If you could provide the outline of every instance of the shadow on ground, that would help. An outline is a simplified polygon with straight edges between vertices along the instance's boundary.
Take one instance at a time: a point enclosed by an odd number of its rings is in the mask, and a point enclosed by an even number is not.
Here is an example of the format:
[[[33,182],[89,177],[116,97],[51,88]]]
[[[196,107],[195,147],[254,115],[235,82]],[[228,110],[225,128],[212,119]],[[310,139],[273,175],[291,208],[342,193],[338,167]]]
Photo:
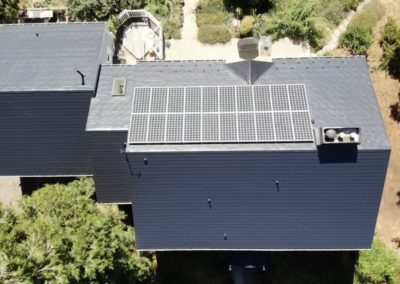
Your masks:
[[[22,194],[25,195],[30,195],[36,190],[41,188],[46,184],[54,184],[56,183],[67,184],[72,181],[76,179],[76,177],[21,177],[20,181]]]
[[[258,48],[257,50],[241,51],[239,51],[239,57],[246,60],[250,60],[254,59],[259,56]]]
[[[359,254],[355,252],[273,252],[271,255],[271,262],[267,267],[266,272],[258,271],[256,277],[259,284],[318,284],[322,283],[327,284],[352,284],[353,280],[355,263]],[[211,284],[233,284],[224,252],[159,252],[157,255],[158,264],[157,279],[158,284],[170,283],[179,284],[185,284],[189,283],[194,284],[206,283]]]

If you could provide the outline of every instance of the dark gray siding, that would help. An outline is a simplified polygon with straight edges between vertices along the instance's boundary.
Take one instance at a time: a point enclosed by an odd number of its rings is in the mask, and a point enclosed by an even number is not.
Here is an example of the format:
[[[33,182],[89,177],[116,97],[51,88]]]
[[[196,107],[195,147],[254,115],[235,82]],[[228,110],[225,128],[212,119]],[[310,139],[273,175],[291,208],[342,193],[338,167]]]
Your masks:
[[[62,93],[51,92],[47,93],[0,93],[0,175],[34,176],[43,175],[49,176],[53,175],[84,175],[91,174],[88,151],[87,137],[85,131],[85,126],[92,92],[86,92]]]
[[[251,249],[352,249],[369,248],[372,239],[389,157],[390,150],[360,151],[357,156],[352,155],[349,159],[334,155],[319,155],[316,151],[217,153],[190,153],[130,155],[132,166],[141,171],[141,177],[135,181],[133,196],[137,246],[141,249]],[[148,166],[142,164],[145,156],[148,160]],[[207,198],[211,198],[211,210],[208,205]],[[279,191],[276,186],[276,180],[279,180]]]
[[[131,202],[131,191],[133,187],[132,184],[135,180],[135,177],[131,175],[131,173],[126,155],[121,153],[123,146],[127,139],[127,131],[123,132],[87,132],[90,138],[91,150],[91,159],[93,167],[97,201],[107,203],[124,203]]]

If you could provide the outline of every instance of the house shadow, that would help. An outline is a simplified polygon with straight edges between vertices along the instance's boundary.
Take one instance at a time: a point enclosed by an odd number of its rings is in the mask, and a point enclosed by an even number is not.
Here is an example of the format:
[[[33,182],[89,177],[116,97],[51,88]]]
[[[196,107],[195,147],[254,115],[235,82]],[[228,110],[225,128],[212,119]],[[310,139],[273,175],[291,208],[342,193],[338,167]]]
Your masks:
[[[358,258],[358,252],[344,251],[333,251],[297,252],[294,251],[290,252],[270,252],[269,262],[264,269],[246,269],[245,274],[252,277],[251,283],[260,284],[318,284],[322,283],[327,284],[353,284],[355,268],[355,265]],[[194,251],[190,252],[185,252],[157,252],[157,284],[171,283],[178,284],[201,284],[205,283],[212,284],[234,284],[234,270],[229,271],[229,253],[220,251],[198,252]]]
[[[63,184],[67,184],[77,179],[77,177],[21,177],[20,180],[21,190],[23,195],[30,195],[35,191],[41,188],[47,184],[54,184],[58,183]]]

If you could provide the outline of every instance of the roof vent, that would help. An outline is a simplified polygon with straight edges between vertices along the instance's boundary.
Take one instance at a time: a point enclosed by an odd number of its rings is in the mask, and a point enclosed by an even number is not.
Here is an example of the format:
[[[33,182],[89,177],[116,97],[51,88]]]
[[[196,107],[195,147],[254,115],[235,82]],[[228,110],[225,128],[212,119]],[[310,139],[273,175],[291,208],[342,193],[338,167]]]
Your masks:
[[[321,128],[320,137],[320,144],[360,144],[360,128],[354,127],[323,127],[325,128]]]
[[[114,78],[113,81],[112,96],[123,96],[125,95],[126,79],[124,78]]]

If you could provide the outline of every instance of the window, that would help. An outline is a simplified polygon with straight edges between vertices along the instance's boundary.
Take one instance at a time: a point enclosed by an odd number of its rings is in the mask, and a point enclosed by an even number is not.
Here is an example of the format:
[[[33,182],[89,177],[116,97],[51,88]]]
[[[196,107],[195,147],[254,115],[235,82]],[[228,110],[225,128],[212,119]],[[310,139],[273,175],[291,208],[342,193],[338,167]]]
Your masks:
[[[114,78],[113,81],[112,96],[123,96],[125,95],[126,79],[124,78]]]

